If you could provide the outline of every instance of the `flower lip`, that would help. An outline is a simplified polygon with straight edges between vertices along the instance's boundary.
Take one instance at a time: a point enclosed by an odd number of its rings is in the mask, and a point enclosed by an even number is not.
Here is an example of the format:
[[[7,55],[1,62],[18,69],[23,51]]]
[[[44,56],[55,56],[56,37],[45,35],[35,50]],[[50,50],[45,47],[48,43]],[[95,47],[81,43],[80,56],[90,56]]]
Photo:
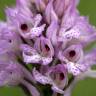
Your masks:
[[[62,80],[66,79],[65,78],[66,73],[67,75],[67,71],[65,67],[63,66],[65,65],[60,64],[62,65],[58,64],[57,66],[53,66],[49,71],[49,72],[50,75],[54,74],[54,79],[56,79],[55,76],[56,75],[58,74],[59,75],[59,79]]]
[[[44,37],[40,37],[40,39],[39,37],[34,46],[34,47],[38,52],[39,53],[43,55],[44,57],[48,56],[49,57],[54,55],[54,50],[50,40]]]

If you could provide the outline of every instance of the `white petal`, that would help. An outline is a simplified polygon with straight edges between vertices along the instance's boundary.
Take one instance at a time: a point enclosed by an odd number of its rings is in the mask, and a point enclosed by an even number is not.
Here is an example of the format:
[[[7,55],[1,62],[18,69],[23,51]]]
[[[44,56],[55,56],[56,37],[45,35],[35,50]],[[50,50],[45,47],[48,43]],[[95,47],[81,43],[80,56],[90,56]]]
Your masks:
[[[46,84],[51,84],[52,82],[53,81],[49,78],[45,76],[44,76],[41,74],[34,68],[33,71],[33,75],[36,81],[40,83],[45,85]]]
[[[29,34],[30,37],[32,38],[38,36],[40,36],[44,30],[44,29],[46,25],[45,24],[41,25],[43,26],[37,27],[32,28]]]
[[[66,40],[71,40],[75,38],[77,39],[81,37],[79,37],[80,35],[80,31],[79,33],[77,29],[71,29],[73,30],[68,31],[70,32],[62,33],[63,38],[68,39]],[[76,30],[77,30],[77,31],[76,32]]]
[[[34,27],[37,27],[41,20],[42,20],[42,16],[39,14],[38,13],[34,19],[35,23]]]
[[[74,63],[70,62],[67,64],[68,72],[71,73],[76,76],[77,75],[81,73],[80,69],[76,67]]]
[[[29,63],[39,63],[40,59],[41,61],[41,56],[38,54],[34,54],[30,56],[27,55],[23,53],[24,62]]]
[[[49,64],[52,60],[52,58],[50,57],[42,57],[42,59],[43,63],[41,64],[45,65]]]

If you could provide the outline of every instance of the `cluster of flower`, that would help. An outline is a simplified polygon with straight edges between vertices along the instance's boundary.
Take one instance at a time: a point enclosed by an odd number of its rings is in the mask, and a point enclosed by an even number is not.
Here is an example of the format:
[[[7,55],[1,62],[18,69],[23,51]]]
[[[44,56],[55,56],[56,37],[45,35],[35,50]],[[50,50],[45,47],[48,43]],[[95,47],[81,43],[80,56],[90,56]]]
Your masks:
[[[64,90],[63,89],[68,85],[69,77],[68,79],[68,74],[72,74],[73,77],[81,76],[80,75],[90,71],[92,74],[90,75],[95,75],[95,73],[91,71],[91,66],[96,63],[96,49],[94,49],[88,53],[84,51],[84,48],[89,44],[96,40],[96,32],[95,27],[94,27],[90,25],[87,17],[81,16],[80,15],[77,9],[77,6],[79,2],[79,0],[16,0],[16,6],[11,8],[7,7],[5,11],[6,13],[6,22],[0,22],[0,86],[10,86],[16,85],[21,83],[25,85],[30,91],[33,96],[40,96],[40,94],[36,88],[27,81],[28,80],[36,84],[40,83],[44,85],[48,84],[51,85],[51,89],[55,92],[62,94],[64,94]],[[24,67],[28,65],[29,64],[33,65],[32,66],[31,72]]]

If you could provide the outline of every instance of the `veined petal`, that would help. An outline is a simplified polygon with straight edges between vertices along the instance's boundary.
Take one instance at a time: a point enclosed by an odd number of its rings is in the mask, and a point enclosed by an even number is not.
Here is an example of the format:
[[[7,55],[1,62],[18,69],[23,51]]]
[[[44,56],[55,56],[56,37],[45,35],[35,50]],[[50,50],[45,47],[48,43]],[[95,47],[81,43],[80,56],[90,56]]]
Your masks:
[[[68,30],[73,27],[75,23],[77,18],[79,15],[78,11],[76,9],[76,4],[73,2],[76,2],[76,0],[71,0],[69,3],[68,1],[69,5],[68,3],[68,8],[66,9],[65,14],[63,17],[62,21],[61,28],[64,28],[65,31]]]
[[[52,63],[53,58],[51,57],[42,57],[42,65],[46,65],[50,63],[51,61]]]
[[[60,53],[58,57],[60,57],[60,54],[63,55],[61,60],[63,61],[65,59],[62,59],[66,57],[69,61],[73,62],[77,62],[83,59],[83,50],[81,45],[75,44],[77,45],[72,45],[67,48],[61,53]]]
[[[86,66],[86,69],[91,67],[91,66],[96,64],[96,49],[94,49],[88,53],[85,53],[85,55],[82,61],[78,62],[79,63]]]
[[[46,74],[51,78],[58,87],[59,89],[63,89],[67,84],[68,83],[67,70],[64,64],[59,64],[55,66],[53,66],[51,67]]]
[[[54,9],[58,17],[61,17],[64,13],[66,5],[65,4],[66,0],[54,0],[54,5],[53,3]]]
[[[30,38],[31,37],[32,38],[40,36],[44,30],[44,29],[46,25],[45,24],[39,27],[33,28],[30,30],[30,34],[28,34]]]
[[[8,16],[9,25],[10,24],[15,27],[17,31],[19,31],[20,34],[23,38],[32,39],[41,35],[44,30],[45,26],[45,24],[41,25],[39,25],[42,18],[43,17],[39,14],[35,15],[37,16],[32,16],[32,13],[30,13],[30,8],[28,11],[27,9],[25,10],[26,9],[19,7],[21,8],[17,8],[11,9],[13,8],[8,8],[7,7],[6,12]]]
[[[16,0],[16,6],[21,7],[21,6],[23,7],[27,6],[25,7],[29,7],[31,2],[28,0]]]

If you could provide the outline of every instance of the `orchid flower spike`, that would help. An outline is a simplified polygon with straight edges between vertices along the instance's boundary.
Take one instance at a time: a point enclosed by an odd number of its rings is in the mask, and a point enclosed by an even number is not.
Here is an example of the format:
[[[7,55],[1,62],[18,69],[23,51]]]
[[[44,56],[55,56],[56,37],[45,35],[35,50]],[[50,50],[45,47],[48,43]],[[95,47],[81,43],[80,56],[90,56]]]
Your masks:
[[[96,49],[94,48],[90,50],[86,51],[85,48],[92,43],[96,41],[96,28],[89,23],[89,18],[84,16],[81,16],[79,11],[77,7],[79,3],[80,0],[16,0],[16,5],[12,7],[6,7],[5,12],[6,17],[6,21],[0,21],[0,87],[5,86],[17,86],[21,84],[23,84],[29,91],[30,95],[35,96],[40,96],[45,95],[43,92],[44,90],[49,91],[45,89],[49,87],[52,91],[53,92],[49,92],[50,96],[64,95],[65,96],[71,96],[72,90],[76,83],[80,80],[84,79],[85,77],[89,77],[96,78],[96,71],[92,69],[92,66],[96,64]],[[44,87],[39,87],[43,85]]]

